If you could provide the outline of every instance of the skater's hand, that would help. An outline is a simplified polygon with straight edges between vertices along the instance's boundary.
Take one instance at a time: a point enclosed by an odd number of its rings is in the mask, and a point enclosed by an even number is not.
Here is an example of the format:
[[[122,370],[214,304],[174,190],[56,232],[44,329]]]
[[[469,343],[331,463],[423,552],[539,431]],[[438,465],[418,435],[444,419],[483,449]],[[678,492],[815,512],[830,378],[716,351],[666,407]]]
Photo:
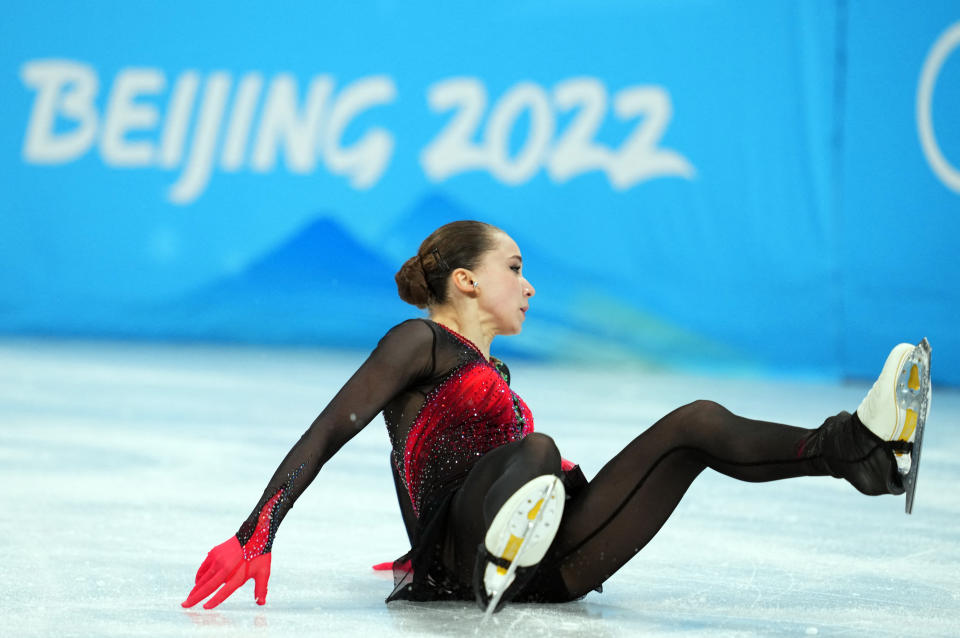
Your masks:
[[[185,609],[191,607],[211,594],[219,587],[224,586],[202,606],[206,609],[213,609],[251,578],[255,581],[254,595],[258,605],[264,605],[270,572],[271,553],[261,554],[250,559],[245,559],[243,549],[235,535],[228,540],[212,549],[198,570],[195,580],[195,585],[182,605]]]

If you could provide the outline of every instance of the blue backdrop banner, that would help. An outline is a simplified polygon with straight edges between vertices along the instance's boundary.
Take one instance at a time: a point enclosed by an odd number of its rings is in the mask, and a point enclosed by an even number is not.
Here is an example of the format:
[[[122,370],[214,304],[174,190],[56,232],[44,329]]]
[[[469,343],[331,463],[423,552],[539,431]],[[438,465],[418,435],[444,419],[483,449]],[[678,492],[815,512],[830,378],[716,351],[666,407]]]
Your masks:
[[[935,381],[960,384],[960,261],[955,245],[960,226],[960,5],[946,1],[925,3],[922,13],[897,3],[787,2],[574,2],[400,3],[364,0],[350,3],[290,3],[277,8],[234,2],[51,2],[39,10],[22,3],[1,24],[0,166],[4,199],[0,237],[0,333],[230,341],[371,347],[390,325],[417,312],[397,299],[392,275],[432,229],[452,219],[477,218],[502,226],[521,244],[527,276],[538,289],[523,336],[494,345],[507,354],[596,361],[641,360],[653,363],[837,376],[873,376],[892,344],[929,337],[935,349]]]

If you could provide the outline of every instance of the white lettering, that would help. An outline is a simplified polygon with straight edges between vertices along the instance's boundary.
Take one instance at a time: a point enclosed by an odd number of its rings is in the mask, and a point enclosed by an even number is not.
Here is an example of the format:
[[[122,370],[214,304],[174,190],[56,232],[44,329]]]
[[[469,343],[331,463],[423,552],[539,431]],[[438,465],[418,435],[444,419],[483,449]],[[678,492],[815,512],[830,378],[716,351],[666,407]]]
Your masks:
[[[484,168],[488,162],[487,151],[473,142],[482,120],[487,101],[486,89],[477,78],[464,77],[449,79],[432,85],[428,92],[428,103],[433,112],[443,112],[459,107],[458,111],[449,121],[447,125],[421,153],[421,164],[427,176],[435,181],[441,181],[455,174]]]
[[[656,148],[672,116],[672,108],[668,93],[660,87],[632,87],[617,93],[614,102],[614,110],[619,118],[628,119],[638,116],[643,116],[628,139],[624,142],[608,176],[612,184],[619,189],[626,189],[642,181],[657,177],[674,175],[690,179],[695,175],[695,169],[683,155],[671,150]]]
[[[130,141],[124,139],[129,132],[153,130],[159,119],[159,114],[153,105],[136,103],[135,98],[141,95],[155,95],[165,88],[165,78],[161,71],[156,69],[128,69],[120,72],[113,85],[106,112],[100,148],[101,155],[108,164],[119,166],[148,166],[154,158],[154,147],[148,140]]]
[[[107,97],[101,126],[96,103],[99,81],[94,68],[67,60],[35,60],[22,65],[21,81],[36,92],[22,150],[25,162],[53,164],[72,161],[86,153],[100,135],[100,155],[110,166],[154,166],[182,171],[168,191],[169,200],[180,205],[195,201],[207,189],[214,170],[268,172],[274,170],[281,152],[287,171],[304,174],[315,171],[319,159],[331,174],[342,175],[354,189],[370,189],[384,176],[397,143],[391,130],[365,123],[371,110],[397,101],[397,86],[389,75],[360,78],[336,93],[332,75],[313,76],[301,101],[296,77],[285,72],[268,79],[256,70],[241,76],[231,100],[232,75],[226,72],[211,73],[205,80],[197,70],[187,70],[178,76],[166,101],[159,99],[169,80],[161,70],[152,68],[126,69],[117,74]],[[613,96],[613,113],[619,120],[636,119],[632,132],[614,149],[596,139],[608,112],[608,90],[598,78],[578,77],[559,82],[550,95],[540,84],[525,81],[511,87],[493,103],[487,120],[487,88],[479,78],[453,77],[429,86],[427,104],[436,113],[452,111],[452,115],[419,155],[425,175],[435,182],[468,171],[485,171],[500,183],[516,186],[530,181],[544,168],[552,181],[562,182],[591,171],[603,171],[614,188],[622,190],[647,180],[670,175],[691,179],[696,170],[683,154],[659,146],[673,113],[668,91],[656,86],[628,86]],[[937,76],[946,56],[960,44],[960,23],[941,37],[925,64],[918,94],[918,127],[928,160],[947,185],[960,192],[960,171],[946,163],[934,140],[929,106]],[[558,113],[575,110],[565,130],[557,131]]]
[[[234,103],[233,110],[228,126],[220,166],[227,171],[236,171],[241,168],[246,151],[250,131],[256,107],[263,85],[263,79],[260,73],[250,73],[241,78]]]
[[[38,164],[56,164],[69,162],[83,155],[90,147],[95,139],[97,128],[97,114],[93,101],[98,90],[98,78],[91,66],[67,60],[38,60],[23,64],[20,75],[24,84],[37,91],[27,128],[21,156],[28,162]],[[76,124],[72,131],[56,133],[57,115],[72,119]]]
[[[159,165],[164,168],[171,169],[179,165],[182,160],[189,123],[200,82],[199,74],[194,71],[187,71],[180,76],[175,84],[162,135],[158,157]]]
[[[607,92],[605,87],[597,78],[583,77],[567,80],[557,85],[554,90],[554,101],[557,109],[564,112],[580,106],[572,121],[556,143],[547,163],[547,169],[550,176],[554,181],[562,183],[577,175],[596,170],[608,170],[613,158],[610,149],[593,141],[606,115],[607,109]]]
[[[555,104],[550,103],[543,88],[534,83],[521,83],[511,88],[494,104],[489,121],[483,125],[486,96],[485,86],[476,78],[456,78],[432,85],[427,96],[434,112],[459,107],[458,111],[421,154],[421,163],[427,176],[434,181],[441,181],[456,174],[474,170],[486,170],[504,184],[516,185],[530,181],[544,165],[551,178],[561,182],[583,173],[596,170],[604,171],[613,186],[621,191],[647,179],[673,175],[691,179],[696,170],[682,154],[657,146],[673,114],[669,94],[661,87],[645,86],[626,87],[615,95],[614,111],[621,120],[643,116],[627,139],[616,149],[611,150],[594,140],[606,113],[607,90],[596,78],[576,78],[560,83],[554,93]],[[510,157],[509,144],[516,121],[525,110],[530,112],[530,129],[524,144],[515,157]],[[583,106],[574,120],[553,144],[556,123],[555,110],[565,111],[579,104]],[[473,142],[477,132],[484,132],[482,143]]]
[[[272,171],[275,165],[278,146],[282,143],[285,149],[285,160],[289,169],[299,173],[308,173],[314,169],[316,161],[316,145],[319,141],[320,128],[327,100],[333,89],[333,79],[326,75],[315,77],[311,83],[303,113],[298,115],[297,108],[297,86],[295,78],[289,74],[282,74],[275,77],[269,88],[251,163],[254,170],[265,172]]]
[[[349,148],[342,148],[341,143],[342,135],[353,119],[365,110],[373,106],[392,102],[396,96],[396,88],[390,77],[377,76],[355,81],[340,93],[331,112],[323,150],[327,166],[335,173],[349,176],[352,187],[362,189],[370,188],[382,175],[390,159],[394,145],[394,137],[383,128],[372,129]]]
[[[520,184],[530,179],[539,169],[553,136],[555,127],[553,114],[544,90],[538,85],[531,83],[520,83],[510,89],[504,97],[499,100],[491,116],[486,133],[486,142],[489,149],[490,171],[506,184]],[[509,147],[510,135],[517,119],[524,110],[529,110],[531,115],[530,129],[525,143],[515,159],[509,157]]]
[[[194,132],[190,156],[185,170],[178,180],[169,190],[169,197],[174,203],[185,204],[194,201],[205,189],[209,181],[221,123],[231,84],[231,77],[227,72],[212,73],[207,81],[200,109],[200,114]]]

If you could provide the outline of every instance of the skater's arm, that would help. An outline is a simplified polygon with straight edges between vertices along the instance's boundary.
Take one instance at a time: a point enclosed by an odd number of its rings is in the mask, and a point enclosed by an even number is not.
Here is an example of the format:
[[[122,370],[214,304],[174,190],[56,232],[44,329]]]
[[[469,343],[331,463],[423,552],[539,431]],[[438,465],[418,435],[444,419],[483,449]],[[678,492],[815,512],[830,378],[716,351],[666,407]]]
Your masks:
[[[258,503],[236,535],[243,545],[249,541],[265,508],[269,504],[272,531],[262,551],[269,553],[276,529],[295,501],[313,480],[324,464],[348,441],[367,425],[383,408],[389,400],[418,378],[430,373],[433,360],[433,332],[423,321],[411,320],[394,327],[383,337],[369,357],[328,404],[285,457],[269,482]]]
[[[387,333],[370,356],[330,402],[288,453],[270,480],[260,500],[237,534],[212,550],[197,572],[195,585],[182,605],[189,608],[219,590],[204,606],[208,609],[216,606],[249,579],[256,581],[254,593],[257,604],[265,604],[269,576],[272,544],[280,522],[322,467],[344,444],[368,424],[394,396],[417,379],[431,373],[434,359],[434,333],[424,321],[411,320],[397,326]]]

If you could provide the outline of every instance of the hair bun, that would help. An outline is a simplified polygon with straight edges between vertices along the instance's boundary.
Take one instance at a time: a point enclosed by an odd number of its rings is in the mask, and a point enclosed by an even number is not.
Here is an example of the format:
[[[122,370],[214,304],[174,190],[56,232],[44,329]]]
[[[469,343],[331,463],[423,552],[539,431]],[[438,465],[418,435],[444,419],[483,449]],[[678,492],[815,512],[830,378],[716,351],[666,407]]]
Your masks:
[[[457,268],[473,269],[478,265],[484,253],[494,249],[498,233],[504,232],[488,223],[470,220],[449,222],[437,229],[421,243],[416,256],[407,260],[395,276],[399,295],[404,301],[420,308],[425,308],[445,303],[448,299],[449,278],[452,271]]]
[[[429,300],[429,290],[419,256],[414,256],[407,260],[395,275],[399,296],[404,301],[420,308],[426,308]]]

